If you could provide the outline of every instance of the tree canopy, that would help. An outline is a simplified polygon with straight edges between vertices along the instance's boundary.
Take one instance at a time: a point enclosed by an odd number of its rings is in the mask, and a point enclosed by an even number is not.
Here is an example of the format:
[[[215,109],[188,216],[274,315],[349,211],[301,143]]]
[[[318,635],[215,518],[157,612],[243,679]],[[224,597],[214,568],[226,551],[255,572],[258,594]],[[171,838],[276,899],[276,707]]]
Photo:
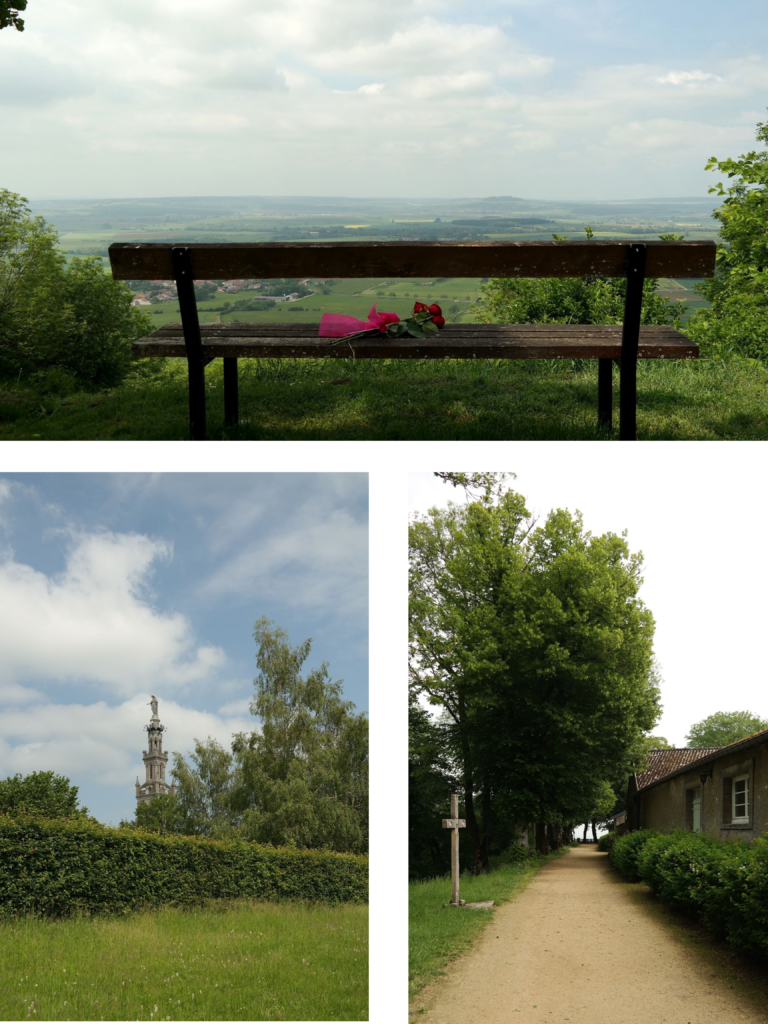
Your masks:
[[[725,746],[768,728],[768,721],[748,711],[718,712],[693,725],[686,737],[688,747],[714,747]]]
[[[410,651],[412,692],[443,712],[443,744],[462,791],[475,871],[487,867],[489,854],[510,844],[519,822],[581,822],[604,802],[605,783],[630,770],[630,760],[639,736],[652,727],[660,711],[652,658],[654,619],[638,596],[643,558],[630,552],[625,537],[610,533],[597,537],[586,531],[580,514],[556,509],[538,526],[520,494],[499,487],[491,474],[480,498],[417,516],[410,527]]]
[[[14,27],[19,31],[24,31],[24,20],[18,15],[27,8],[27,0],[12,0],[0,0],[0,29],[10,27]]]
[[[761,359],[768,358],[768,150],[747,152],[736,159],[719,160],[712,156],[705,169],[718,171],[729,179],[710,188],[709,192],[724,198],[723,205],[712,214],[719,221],[722,243],[717,248],[717,275],[697,288],[711,304],[711,308],[698,311],[689,322],[686,331],[715,355],[726,356],[734,353]],[[768,122],[757,124],[756,137],[764,146],[768,146]]]
[[[41,217],[31,215],[26,198],[0,188],[0,376],[34,375],[44,383],[43,378],[68,379],[74,386],[109,387],[122,381],[130,365],[131,341],[152,329],[148,315],[132,307],[132,292],[121,282],[115,281],[102,269],[100,257],[75,258],[68,264],[59,248],[57,231]]]
[[[621,324],[624,320],[626,289],[626,278],[585,277],[581,278],[520,278],[494,279],[481,288],[485,301],[476,309],[480,322],[526,323]],[[680,327],[685,303],[671,300],[656,293],[658,279],[647,278],[644,283],[641,323],[646,324],[661,324]],[[587,237],[592,238],[592,229],[586,228]],[[558,240],[565,240],[565,236],[553,236]],[[664,240],[673,236],[659,236]]]
[[[51,771],[40,771],[24,776],[17,774],[0,781],[0,812],[8,815],[29,814],[47,817],[86,817],[89,809],[78,806],[78,787],[71,785],[68,779]]]

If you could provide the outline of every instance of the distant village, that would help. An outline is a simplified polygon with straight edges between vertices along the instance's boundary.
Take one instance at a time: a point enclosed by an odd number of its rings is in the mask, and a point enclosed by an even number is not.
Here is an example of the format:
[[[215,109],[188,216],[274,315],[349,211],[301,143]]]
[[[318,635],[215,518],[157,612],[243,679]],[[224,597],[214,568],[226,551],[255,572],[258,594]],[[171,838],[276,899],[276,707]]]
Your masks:
[[[273,281],[260,281],[252,279],[237,279],[224,281],[202,280],[194,282],[198,297],[211,297],[215,294],[233,294],[243,291],[261,291],[261,297],[270,302],[291,302],[312,293],[315,288],[334,283],[330,280],[317,280],[303,279],[296,282],[295,290],[282,294],[272,294],[263,290],[275,286]],[[155,280],[142,283],[143,291],[134,293],[133,306],[146,306],[161,302],[172,301],[177,298],[177,288],[174,280]]]

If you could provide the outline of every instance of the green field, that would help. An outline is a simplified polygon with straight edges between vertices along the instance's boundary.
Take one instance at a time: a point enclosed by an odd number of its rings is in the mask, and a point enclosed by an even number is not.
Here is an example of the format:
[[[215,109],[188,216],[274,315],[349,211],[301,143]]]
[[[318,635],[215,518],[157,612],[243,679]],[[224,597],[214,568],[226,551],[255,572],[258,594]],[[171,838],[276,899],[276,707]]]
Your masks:
[[[42,920],[29,919],[0,923],[0,1020],[136,1020],[363,1021],[368,1019],[368,962],[367,907],[245,903],[215,902],[202,909],[167,909],[119,917]]]
[[[447,279],[424,285],[419,281],[409,280],[399,281],[366,279],[337,280],[326,286],[330,294],[324,294],[319,291],[291,302],[277,303],[270,310],[229,313],[215,312],[212,308],[243,298],[259,298],[259,291],[247,291],[231,294],[218,293],[215,298],[198,301],[198,309],[201,322],[318,322],[324,313],[340,313],[365,320],[373,304],[383,311],[394,311],[402,318],[411,314],[415,301],[440,304],[448,322],[468,322],[476,319],[470,307],[480,299],[480,279]],[[158,328],[172,322],[179,322],[180,316],[177,301],[155,303],[146,309],[153,318],[153,327]]]
[[[715,238],[719,228],[710,215],[718,202],[709,197],[629,201],[576,202],[527,200],[505,196],[457,199],[377,199],[261,197],[211,197],[32,201],[32,210],[57,226],[63,249],[71,254],[104,254],[111,241],[205,241],[216,242],[369,240],[550,239],[553,233],[582,238],[585,225],[592,226],[595,238],[656,238],[660,233],[677,232],[689,239]]]

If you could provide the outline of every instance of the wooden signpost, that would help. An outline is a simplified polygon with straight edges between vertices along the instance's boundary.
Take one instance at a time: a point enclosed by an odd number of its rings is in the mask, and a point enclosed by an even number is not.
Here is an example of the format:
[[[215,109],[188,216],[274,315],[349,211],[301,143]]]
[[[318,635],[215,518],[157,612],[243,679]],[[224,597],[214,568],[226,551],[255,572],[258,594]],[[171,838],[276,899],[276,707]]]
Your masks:
[[[459,808],[459,794],[451,794],[451,817],[447,819],[442,819],[442,828],[451,829],[451,868],[452,890],[451,902],[442,906],[457,907],[476,910],[489,909],[494,906],[494,901],[488,901],[467,903],[459,897],[459,879],[460,875],[459,852],[459,829],[466,827],[466,820],[458,818]]]
[[[442,819],[442,827],[451,829],[451,868],[452,892],[450,906],[463,906],[465,901],[459,899],[459,878],[460,874],[459,859],[459,829],[466,827],[466,820],[458,818],[459,808],[459,794],[451,794],[450,819]]]

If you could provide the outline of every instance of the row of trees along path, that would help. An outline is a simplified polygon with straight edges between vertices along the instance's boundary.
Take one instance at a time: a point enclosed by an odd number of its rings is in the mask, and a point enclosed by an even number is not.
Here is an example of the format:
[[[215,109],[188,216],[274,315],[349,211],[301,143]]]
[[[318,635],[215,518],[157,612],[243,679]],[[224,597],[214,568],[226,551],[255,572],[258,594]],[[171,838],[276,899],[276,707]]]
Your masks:
[[[743,1004],[724,970],[720,971],[676,938],[670,930],[634,898],[629,886],[612,871],[607,856],[591,845],[570,850],[565,856],[544,866],[518,898],[499,908],[476,946],[418,996],[413,1019],[432,1024],[523,1024],[527,1022],[577,1022],[581,1024],[731,1024],[766,1024],[768,1012]],[[445,909],[444,913],[473,912]]]

